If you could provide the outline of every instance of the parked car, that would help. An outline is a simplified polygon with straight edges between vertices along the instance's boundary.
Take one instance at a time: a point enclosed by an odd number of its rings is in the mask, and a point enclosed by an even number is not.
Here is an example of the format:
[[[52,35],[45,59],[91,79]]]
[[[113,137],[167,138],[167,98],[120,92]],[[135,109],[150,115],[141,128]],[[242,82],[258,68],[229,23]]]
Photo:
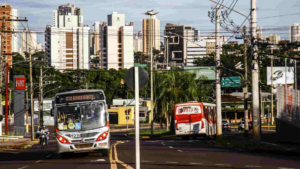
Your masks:
[[[229,120],[225,119],[222,119],[222,130],[225,131],[229,131],[230,133],[231,129],[231,128]]]
[[[244,130],[245,126],[245,122],[243,121],[241,121],[238,125],[238,131],[243,130]],[[249,130],[251,131],[253,128],[253,123],[252,122],[248,122],[249,124]]]

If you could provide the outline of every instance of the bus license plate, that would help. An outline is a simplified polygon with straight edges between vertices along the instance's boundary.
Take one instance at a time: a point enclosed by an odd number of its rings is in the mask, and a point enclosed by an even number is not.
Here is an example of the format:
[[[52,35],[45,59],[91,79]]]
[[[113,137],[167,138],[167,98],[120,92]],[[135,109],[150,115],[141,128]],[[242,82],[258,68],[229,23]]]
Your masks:
[[[71,138],[79,138],[80,136],[80,134],[71,134]]]

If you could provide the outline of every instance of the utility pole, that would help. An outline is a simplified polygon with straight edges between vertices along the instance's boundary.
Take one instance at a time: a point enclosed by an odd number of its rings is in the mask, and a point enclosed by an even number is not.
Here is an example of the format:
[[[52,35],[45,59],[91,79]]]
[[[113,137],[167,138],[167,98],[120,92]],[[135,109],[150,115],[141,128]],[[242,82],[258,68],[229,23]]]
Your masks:
[[[150,15],[149,23],[151,24],[149,24],[150,28],[149,30],[150,34],[149,32],[150,40],[149,38],[150,42],[150,56],[151,62],[150,75],[151,85],[150,83],[151,89],[151,135],[153,135],[154,126],[153,121],[153,114],[154,116],[153,109],[154,109],[153,102],[154,98],[153,93],[153,47],[152,34],[153,36],[152,31],[153,31],[152,28],[152,24],[153,16],[154,16],[159,13],[157,12],[156,12],[152,10],[153,11],[149,11],[144,14],[149,15]],[[140,98],[135,98],[138,99]]]
[[[216,67],[216,71],[217,69],[216,76],[216,99],[217,117],[217,138],[220,139],[222,138],[222,121],[221,102],[221,84],[220,73],[221,75],[220,69],[221,65],[220,64],[220,38],[219,40],[220,34],[220,19],[219,10],[220,9],[216,8],[216,32],[215,39],[216,37],[215,49],[216,57],[215,55]]]
[[[287,84],[287,58],[285,58],[285,101],[286,113],[288,113],[288,99],[287,95],[288,93],[287,94],[288,89]]]
[[[295,68],[294,67],[295,71],[295,76],[294,74],[295,80],[295,89],[297,92],[297,60],[294,60],[294,64]]]
[[[29,123],[28,118],[29,120],[28,115],[29,117],[28,108],[28,88],[26,85],[26,100],[25,101],[26,105],[25,103],[26,117],[26,133],[29,133],[29,128],[28,127]]]
[[[153,132],[154,128],[153,119],[154,119],[153,114],[154,116],[153,109],[154,109],[153,102],[154,98],[153,91],[153,49],[152,42],[153,44],[152,39],[152,15],[150,15],[150,21],[149,19],[150,25],[150,51],[151,67],[150,71],[152,72],[150,72],[151,76],[151,135],[153,135],[154,131]],[[135,98],[138,99],[140,98]]]
[[[249,128],[248,113],[248,81],[247,74],[248,70],[247,61],[247,52],[246,35],[246,26],[243,27],[244,37],[244,59],[245,79],[244,77],[245,82],[244,97],[244,114],[245,128],[244,133],[245,137],[248,137],[249,132]]]
[[[5,134],[8,135],[8,103],[9,105],[8,100],[8,88],[9,84],[8,79],[9,79],[8,75],[9,71],[9,66],[7,62],[6,65],[6,90],[5,105],[5,123],[6,121],[5,126]]]
[[[40,103],[39,104],[39,120],[41,128],[43,125],[43,74],[42,63],[40,66],[40,82],[39,86],[40,88],[39,97],[40,95],[39,99]]]
[[[273,55],[271,55],[271,117],[272,115],[271,121],[272,126],[274,121],[273,106]]]
[[[261,137],[260,130],[260,119],[259,92],[259,72],[258,59],[257,34],[256,30],[257,24],[257,9],[256,4],[257,6],[257,0],[251,0],[251,42],[252,48],[251,52],[252,60],[252,102],[253,122],[253,136],[254,140],[259,141],[260,141]]]
[[[30,91],[31,107],[31,139],[33,142],[34,138],[34,109],[33,94],[33,87],[32,72],[32,63],[31,52],[31,48],[29,48],[29,55],[30,71]]]

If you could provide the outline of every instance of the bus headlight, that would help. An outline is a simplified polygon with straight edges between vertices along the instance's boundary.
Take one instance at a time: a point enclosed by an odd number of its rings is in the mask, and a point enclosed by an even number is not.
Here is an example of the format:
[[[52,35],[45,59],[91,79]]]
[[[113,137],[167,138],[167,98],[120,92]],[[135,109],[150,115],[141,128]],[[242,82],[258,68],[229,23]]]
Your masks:
[[[105,131],[107,132],[104,132],[98,137],[96,141],[101,141],[106,139],[109,133],[109,131]]]
[[[60,143],[66,144],[70,144],[70,142],[65,138],[57,134],[57,138]]]

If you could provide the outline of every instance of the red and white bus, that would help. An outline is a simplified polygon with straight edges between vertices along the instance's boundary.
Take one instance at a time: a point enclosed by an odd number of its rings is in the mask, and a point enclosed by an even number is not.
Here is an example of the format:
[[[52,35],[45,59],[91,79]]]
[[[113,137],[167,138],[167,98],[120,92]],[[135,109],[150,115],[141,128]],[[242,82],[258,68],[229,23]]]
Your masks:
[[[216,116],[216,108],[215,104],[200,102],[189,102],[187,103],[180,103],[175,105],[175,126],[176,136],[180,136],[184,139],[188,139],[191,136],[195,137],[201,135],[208,136],[206,137],[211,137],[216,135],[216,125],[217,121]]]

